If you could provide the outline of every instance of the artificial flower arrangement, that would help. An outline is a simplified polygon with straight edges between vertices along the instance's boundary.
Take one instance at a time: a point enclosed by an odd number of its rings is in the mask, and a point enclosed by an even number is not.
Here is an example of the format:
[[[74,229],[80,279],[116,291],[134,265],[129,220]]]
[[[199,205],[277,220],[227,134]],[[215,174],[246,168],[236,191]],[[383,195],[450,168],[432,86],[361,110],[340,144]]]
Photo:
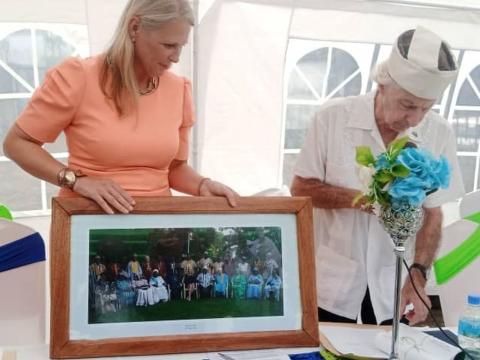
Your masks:
[[[388,146],[386,151],[375,158],[368,146],[360,146],[356,148],[356,161],[360,166],[358,170],[359,178],[364,187],[363,192],[354,199],[354,204],[363,198],[364,205],[399,208],[406,205],[412,207],[420,207],[427,195],[441,188],[448,188],[450,179],[450,169],[447,159],[443,156],[437,159],[427,150],[417,148],[415,144],[411,143],[409,137],[402,137],[391,142]]]

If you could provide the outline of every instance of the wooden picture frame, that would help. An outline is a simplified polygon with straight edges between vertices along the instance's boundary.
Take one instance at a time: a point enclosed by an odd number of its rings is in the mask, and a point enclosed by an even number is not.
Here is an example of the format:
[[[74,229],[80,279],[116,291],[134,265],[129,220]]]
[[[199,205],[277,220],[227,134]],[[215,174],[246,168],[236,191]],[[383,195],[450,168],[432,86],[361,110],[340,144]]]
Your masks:
[[[230,207],[223,197],[137,197],[134,210],[128,215],[107,215],[91,200],[84,198],[57,197],[53,199],[50,260],[51,264],[51,319],[50,358],[67,358],[200,352],[247,349],[318,346],[319,340],[315,280],[315,270],[311,199],[302,197],[240,197],[237,207]],[[91,267],[85,267],[91,260],[95,234],[102,229],[115,233],[119,227],[131,231],[140,228],[160,232],[167,226],[160,224],[165,220],[174,229],[193,228],[191,223],[211,222],[221,231],[232,224],[240,224],[235,229],[251,229],[252,223],[263,229],[280,224],[283,267],[282,312],[280,317],[265,313],[269,321],[254,317],[215,318],[198,320],[175,320],[159,327],[161,320],[127,323],[128,327],[118,328],[126,324],[121,322],[109,323],[89,323],[87,312],[92,308],[86,288],[91,284],[86,280],[92,272]],[[200,324],[206,324],[205,329],[193,330],[191,324]],[[228,320],[233,327],[224,332],[224,320]],[[178,329],[169,334],[170,324],[179,324]],[[138,332],[129,333],[123,329],[135,329],[138,324]],[[190,306],[201,306],[194,298]],[[164,329],[162,334],[151,333],[158,329]],[[185,299],[178,302],[179,306],[186,306]],[[237,245],[231,245],[228,251],[233,251]],[[202,229],[206,225],[199,225],[193,229]],[[283,323],[293,325],[283,329]],[[266,330],[262,326],[275,326]],[[187,329],[185,335],[180,329]],[[100,311],[93,314],[100,316]]]

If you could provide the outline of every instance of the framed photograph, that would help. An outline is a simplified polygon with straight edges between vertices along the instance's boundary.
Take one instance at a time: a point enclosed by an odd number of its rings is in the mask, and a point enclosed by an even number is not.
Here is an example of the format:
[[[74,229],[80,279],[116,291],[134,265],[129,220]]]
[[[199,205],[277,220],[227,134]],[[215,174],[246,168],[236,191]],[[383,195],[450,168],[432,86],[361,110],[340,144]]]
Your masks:
[[[51,239],[51,325],[50,354],[52,358],[63,358],[198,352],[302,346],[318,346],[319,342],[315,284],[312,206],[309,198],[293,197],[240,197],[237,207],[230,207],[224,198],[208,197],[137,197],[134,211],[129,214],[106,215],[94,202],[84,198],[64,198],[53,199]]]

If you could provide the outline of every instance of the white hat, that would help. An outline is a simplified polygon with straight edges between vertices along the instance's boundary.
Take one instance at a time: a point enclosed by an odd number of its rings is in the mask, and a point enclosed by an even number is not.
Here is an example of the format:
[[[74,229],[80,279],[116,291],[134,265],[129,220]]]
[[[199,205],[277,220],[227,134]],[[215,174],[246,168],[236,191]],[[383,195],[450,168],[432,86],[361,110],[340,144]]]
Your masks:
[[[444,43],[450,52],[448,45],[439,36],[427,29],[419,26],[414,31],[408,51],[407,58],[403,57],[399,49],[399,40],[402,35],[396,40],[389,58],[386,63],[388,72],[394,81],[402,88],[412,94],[420,98],[434,100],[440,97],[443,93],[446,87],[455,79],[457,72],[457,67],[455,62],[455,70],[439,70],[439,56],[442,44]],[[456,61],[451,53],[450,53],[454,62]]]

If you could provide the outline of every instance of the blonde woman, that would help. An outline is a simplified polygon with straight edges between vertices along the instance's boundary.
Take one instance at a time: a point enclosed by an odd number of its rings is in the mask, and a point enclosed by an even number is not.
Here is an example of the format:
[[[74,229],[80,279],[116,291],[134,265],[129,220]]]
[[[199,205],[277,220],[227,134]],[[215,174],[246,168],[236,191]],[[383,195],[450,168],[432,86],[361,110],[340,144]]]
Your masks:
[[[130,0],[124,10],[110,46],[105,53],[86,59],[70,58],[48,72],[44,82],[36,91],[27,106],[7,135],[4,144],[4,153],[30,174],[62,187],[59,195],[70,196],[75,193],[95,200],[107,214],[116,211],[129,213],[136,204],[131,196],[171,196],[171,188],[190,195],[225,196],[231,205],[235,205],[236,193],[225,185],[201,176],[187,164],[189,133],[194,121],[190,82],[168,70],[171,64],[179,61],[182,48],[187,42],[193,22],[192,11],[187,0]],[[53,142],[63,130],[66,136],[69,152],[68,167],[59,162],[41,147],[44,143]]]

